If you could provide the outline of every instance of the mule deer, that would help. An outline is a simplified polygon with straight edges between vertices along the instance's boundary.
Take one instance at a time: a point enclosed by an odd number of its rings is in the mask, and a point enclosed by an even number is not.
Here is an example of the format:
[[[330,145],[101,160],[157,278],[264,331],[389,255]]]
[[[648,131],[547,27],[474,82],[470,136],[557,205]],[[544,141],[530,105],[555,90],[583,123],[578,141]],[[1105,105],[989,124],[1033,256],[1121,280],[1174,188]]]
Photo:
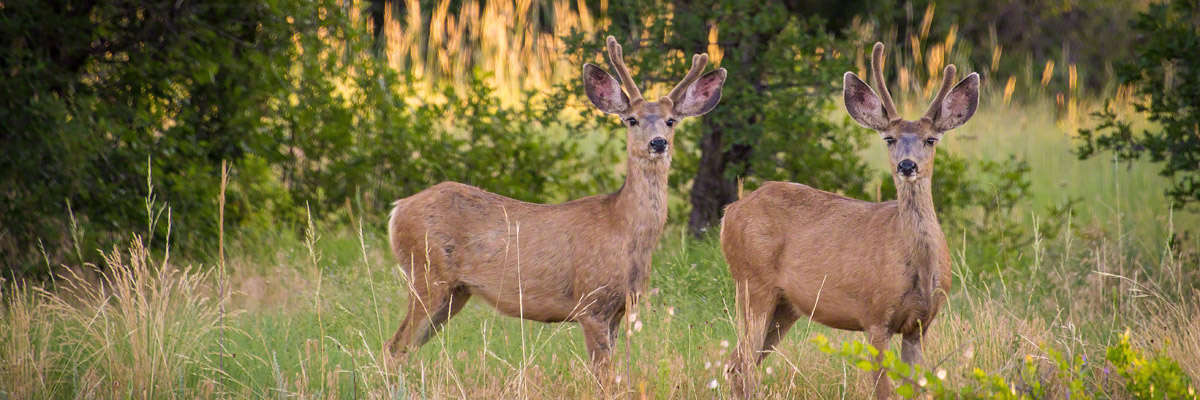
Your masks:
[[[630,296],[640,293],[649,275],[652,252],[664,228],[667,215],[667,179],[672,157],[674,129],[680,119],[705,114],[717,105],[727,73],[723,68],[701,75],[708,61],[707,54],[694,55],[689,73],[666,95],[656,102],[644,100],[622,59],[622,48],[611,35],[607,39],[608,58],[620,81],[592,63],[583,65],[584,90],[591,103],[605,113],[620,115],[627,128],[627,167],[624,185],[616,192],[553,205],[525,203],[460,183],[444,182],[395,203],[389,219],[390,244],[410,282],[408,313],[386,347],[394,363],[402,363],[473,296],[480,297],[505,315],[543,322],[578,322],[582,328],[587,350],[597,373],[606,372],[618,326]]]
[[[932,203],[931,180],[936,145],[944,133],[965,123],[977,108],[979,77],[974,72],[953,87],[955,66],[946,66],[942,85],[924,116],[915,122],[902,120],[886,87],[881,69],[884,44],[876,43],[872,58],[872,73],[877,94],[851,71],[844,75],[844,100],[850,116],[862,126],[878,131],[886,143],[898,200],[879,203],[860,201],[795,183],[770,182],[728,207],[722,222],[721,245],[735,283],[743,330],[729,367],[735,397],[751,396],[755,390],[754,368],[798,319],[806,317],[833,328],[866,332],[871,345],[880,351],[879,361],[893,334],[902,334],[902,361],[920,363],[922,339],[944,301],[951,284],[951,258]],[[882,370],[875,374],[875,397],[886,398],[891,394],[891,384]]]

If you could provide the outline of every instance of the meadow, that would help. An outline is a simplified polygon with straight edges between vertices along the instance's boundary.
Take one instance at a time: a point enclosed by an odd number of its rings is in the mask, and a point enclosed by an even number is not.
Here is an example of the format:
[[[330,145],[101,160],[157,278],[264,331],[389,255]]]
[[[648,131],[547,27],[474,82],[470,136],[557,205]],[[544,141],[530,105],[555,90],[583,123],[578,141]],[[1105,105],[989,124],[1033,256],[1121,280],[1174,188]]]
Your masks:
[[[242,72],[277,71],[221,85],[261,84],[262,98],[229,95],[251,117],[213,132],[236,132],[230,148],[250,148],[226,180],[214,162],[229,154],[197,151],[187,134],[158,134],[178,122],[186,130],[213,120],[152,103],[130,131],[119,131],[127,109],[117,102],[100,126],[146,142],[122,141],[113,159],[145,162],[147,197],[124,185],[144,178],[139,164],[101,194],[124,207],[145,204],[145,226],[117,233],[121,245],[99,248],[91,244],[114,236],[68,203],[54,211],[60,221],[29,219],[44,227],[67,226],[62,243],[37,241],[39,253],[19,254],[45,268],[44,282],[0,275],[0,399],[113,398],[388,398],[728,398],[725,366],[738,339],[733,284],[714,233],[697,240],[686,232],[687,192],[672,188],[668,226],[654,255],[648,291],[623,322],[614,355],[615,386],[604,390],[592,372],[579,327],[574,324],[542,324],[502,316],[479,299],[471,302],[400,369],[389,367],[381,351],[404,317],[409,282],[387,246],[385,193],[412,193],[434,177],[476,178],[501,194],[523,198],[554,198],[620,181],[622,141],[598,112],[578,113],[585,101],[568,98],[557,125],[538,125],[525,95],[574,81],[579,62],[600,60],[598,49],[567,45],[569,28],[591,35],[610,29],[608,1],[594,11],[556,0],[549,16],[539,2],[466,2],[456,16],[450,1],[407,1],[405,16],[387,7],[380,59],[365,57],[373,45],[365,12],[337,14],[338,1],[282,3],[256,29],[277,30],[281,55],[224,60],[226,76],[190,59],[160,66],[156,57],[132,58],[135,73],[184,66],[194,86],[169,74],[146,86],[171,88],[186,111],[208,81]],[[1088,116],[1111,96],[1118,111],[1143,124],[1119,86],[1088,92],[1077,84],[1076,67],[1001,49],[1006,43],[969,43],[954,18],[936,20],[932,1],[923,12],[908,10],[909,45],[928,52],[900,57],[894,89],[902,110],[919,111],[929,94],[945,61],[1006,81],[984,82],[978,113],[941,142],[940,170],[984,194],[939,213],[952,251],[954,286],[925,343],[925,365],[919,369],[889,360],[885,366],[903,375],[901,395],[928,393],[937,398],[1040,399],[1195,398],[1200,369],[1200,212],[1174,208],[1163,191],[1172,185],[1150,161],[1118,162],[1108,153],[1079,161],[1077,131],[1096,123]],[[857,399],[870,397],[865,336],[800,320],[756,372],[765,398]],[[866,146],[851,146],[870,168],[867,200],[885,199],[888,179],[883,143],[872,133],[855,128]],[[846,22],[846,31],[863,38],[896,36],[896,26],[877,29],[869,19]],[[60,137],[52,120],[88,121],[47,112],[32,136]],[[803,110],[849,124],[838,93],[826,107]],[[79,124],[63,138],[91,138],[97,126]],[[970,51],[992,52],[992,65],[969,65]],[[846,53],[831,59],[864,68],[863,54]],[[724,52],[713,28],[709,50],[717,64]],[[29,217],[57,207],[32,197]],[[683,54],[637,54],[642,64]],[[63,176],[74,176],[81,161],[65,158]],[[184,199],[156,195],[162,181]],[[240,210],[225,207],[226,188],[234,198]],[[293,31],[294,15],[310,29]],[[697,153],[695,143],[680,143],[680,150]],[[60,79],[92,82],[82,73]],[[174,147],[193,150],[174,160]],[[202,31],[221,24],[199,24],[189,28]],[[669,19],[646,17],[647,26]],[[232,38],[223,31],[202,37]]]
[[[575,324],[541,324],[501,316],[480,301],[473,301],[399,371],[387,368],[380,350],[398,325],[406,302],[406,278],[387,250],[385,230],[370,221],[386,210],[350,209],[350,224],[310,222],[303,232],[268,227],[227,233],[222,244],[223,260],[209,266],[171,257],[170,251],[150,253],[134,231],[129,245],[103,250],[109,274],[101,275],[86,268],[59,269],[53,292],[31,286],[6,286],[4,318],[0,319],[0,396],[7,398],[483,398],[604,398],[590,371],[580,331]],[[1011,260],[980,259],[967,249],[991,245],[967,241],[965,232],[946,231],[954,253],[955,286],[926,343],[926,368],[954,393],[977,393],[978,397],[1005,398],[973,392],[994,376],[1004,380],[997,393],[1027,394],[1035,398],[1065,398],[1075,390],[1099,398],[1132,398],[1127,378],[1105,357],[1124,340],[1148,361],[1161,354],[1177,361],[1184,376],[1200,377],[1200,304],[1196,304],[1197,239],[1197,214],[1172,209],[1161,194],[1165,183],[1151,164],[1124,165],[1098,159],[1078,161],[1072,153],[1071,127],[1057,119],[1052,105],[1010,105],[986,102],[975,119],[947,139],[948,147],[969,160],[1020,157],[1031,164],[1031,201],[1014,215],[1033,238]],[[620,386],[607,396],[647,398],[723,398],[729,396],[723,370],[736,339],[732,284],[714,236],[694,241],[673,223],[655,254],[649,293],[628,317],[614,357]],[[802,320],[758,370],[767,398],[862,398],[870,394],[851,342],[864,340],[860,333],[836,331]],[[1068,198],[1077,198],[1065,221],[1047,221],[1039,210]],[[886,158],[876,145],[863,151],[866,160],[876,166]],[[1050,222],[1062,226],[1062,232],[1049,240],[1039,230]]]

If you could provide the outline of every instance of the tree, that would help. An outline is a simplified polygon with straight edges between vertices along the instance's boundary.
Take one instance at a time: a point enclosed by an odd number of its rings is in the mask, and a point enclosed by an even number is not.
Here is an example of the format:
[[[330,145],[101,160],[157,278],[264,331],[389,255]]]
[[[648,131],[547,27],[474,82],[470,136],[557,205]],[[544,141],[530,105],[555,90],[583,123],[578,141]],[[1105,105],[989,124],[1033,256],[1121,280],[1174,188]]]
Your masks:
[[[1175,182],[1166,192],[1180,206],[1200,202],[1200,98],[1200,0],[1172,0],[1151,5],[1149,9],[1133,18],[1131,24],[1138,37],[1133,56],[1117,64],[1116,73],[1121,85],[1131,85],[1142,100],[1134,104],[1136,111],[1145,113],[1150,123],[1145,128],[1134,128],[1132,123],[1119,117],[1109,106],[1094,115],[1100,120],[1096,127],[1079,131],[1082,141],[1077,151],[1081,158],[1092,157],[1105,150],[1112,151],[1118,160],[1129,161],[1148,156],[1151,161],[1163,164],[1160,173]]]

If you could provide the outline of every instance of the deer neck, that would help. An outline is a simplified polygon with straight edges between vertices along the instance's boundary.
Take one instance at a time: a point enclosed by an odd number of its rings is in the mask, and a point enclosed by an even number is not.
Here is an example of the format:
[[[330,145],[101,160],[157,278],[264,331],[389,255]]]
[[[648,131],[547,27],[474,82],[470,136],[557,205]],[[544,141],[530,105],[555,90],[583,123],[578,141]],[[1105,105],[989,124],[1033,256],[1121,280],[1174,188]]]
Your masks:
[[[906,249],[905,259],[908,270],[913,273],[916,289],[925,299],[932,299],[932,293],[937,284],[940,253],[940,247],[944,240],[933,202],[930,179],[922,177],[910,183],[896,179],[898,211],[898,229],[900,244],[898,248]]]
[[[670,159],[662,160],[651,160],[632,156],[628,157],[626,177],[624,184],[616,194],[616,213],[624,216],[623,220],[635,238],[656,242],[666,222],[667,210],[667,182]]]
[[[667,181],[670,159],[662,160],[649,160],[630,156],[624,186],[615,194],[614,215],[620,216],[617,220],[625,230],[628,261],[626,275],[629,288],[634,295],[640,294],[644,290],[649,273],[652,253],[664,228],[667,215]]]

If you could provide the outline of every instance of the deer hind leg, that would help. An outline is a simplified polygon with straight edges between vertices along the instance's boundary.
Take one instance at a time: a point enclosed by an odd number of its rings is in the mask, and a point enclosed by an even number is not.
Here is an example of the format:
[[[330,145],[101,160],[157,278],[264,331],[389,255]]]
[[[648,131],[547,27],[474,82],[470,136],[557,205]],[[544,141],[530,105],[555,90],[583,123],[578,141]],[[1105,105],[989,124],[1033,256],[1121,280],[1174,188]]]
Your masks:
[[[869,338],[870,344],[878,350],[875,360],[877,364],[883,363],[884,353],[893,334],[888,328],[881,326],[876,326],[867,328],[867,334]],[[874,386],[873,391],[876,399],[886,399],[890,398],[892,392],[892,388],[890,380],[883,369],[879,368],[873,374],[873,380]]]
[[[430,339],[447,321],[461,310],[471,296],[469,289],[454,282],[434,281],[424,273],[415,273],[416,279],[411,282],[408,311],[397,331],[388,342],[385,349],[394,367],[406,362],[410,354]]]
[[[757,381],[756,366],[765,356],[764,347],[772,340],[771,346],[777,343],[783,332],[770,333],[774,327],[777,308],[780,303],[778,294],[771,290],[750,292],[745,284],[738,284],[737,289],[737,303],[740,308],[742,328],[734,350],[731,355],[727,372],[734,398],[748,398],[755,397],[757,390]],[[781,325],[792,325],[789,323]]]
[[[755,363],[761,363],[766,356],[772,351],[774,351],[776,346],[800,317],[790,304],[782,300],[777,303],[772,319],[768,322],[766,334],[761,351]]]

